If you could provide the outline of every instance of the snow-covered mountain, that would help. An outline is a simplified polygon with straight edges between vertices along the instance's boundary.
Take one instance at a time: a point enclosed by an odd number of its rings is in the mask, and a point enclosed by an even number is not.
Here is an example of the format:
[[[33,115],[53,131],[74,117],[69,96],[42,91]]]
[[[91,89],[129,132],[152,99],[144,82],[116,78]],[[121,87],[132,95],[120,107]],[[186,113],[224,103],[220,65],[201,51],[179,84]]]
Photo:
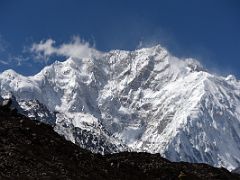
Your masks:
[[[153,153],[159,153],[170,160],[175,161],[204,162],[216,166],[222,166],[232,170],[240,165],[240,83],[231,75],[227,77],[218,76],[210,73],[202,67],[200,63],[193,59],[179,59],[173,56],[159,45],[149,48],[144,48],[133,51],[114,50],[107,53],[98,52],[96,56],[82,59],[70,58],[63,62],[57,62],[45,68],[39,73],[34,76],[25,77],[11,70],[7,70],[0,75],[0,95],[6,97],[10,93],[15,96],[22,108],[26,111],[30,117],[39,119],[49,123],[55,123],[55,130],[73,142],[94,152],[109,153],[127,150],[142,151]]]

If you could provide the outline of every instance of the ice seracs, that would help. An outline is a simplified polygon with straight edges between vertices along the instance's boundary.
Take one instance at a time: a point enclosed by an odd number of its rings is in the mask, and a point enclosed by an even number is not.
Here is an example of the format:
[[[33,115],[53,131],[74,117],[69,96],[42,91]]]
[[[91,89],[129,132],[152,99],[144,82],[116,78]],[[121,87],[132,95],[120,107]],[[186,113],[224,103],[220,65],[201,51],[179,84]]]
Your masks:
[[[190,58],[186,59],[180,59],[172,55],[165,49],[158,45],[150,48],[144,48],[133,51],[114,50],[106,53],[98,52],[98,56],[90,56],[86,58],[70,58],[63,62],[57,61],[34,76],[24,77],[10,70],[3,72],[0,76],[0,92],[2,96],[10,92],[16,97],[23,109],[30,113],[28,115],[39,119],[44,118],[44,123],[49,119],[55,125],[55,130],[73,142],[94,152],[109,153],[127,150],[132,151],[144,151],[154,153],[159,153],[171,160],[176,161],[204,162],[216,166],[223,166],[230,169],[240,166],[240,84],[233,76],[223,77],[209,73],[198,61]]]

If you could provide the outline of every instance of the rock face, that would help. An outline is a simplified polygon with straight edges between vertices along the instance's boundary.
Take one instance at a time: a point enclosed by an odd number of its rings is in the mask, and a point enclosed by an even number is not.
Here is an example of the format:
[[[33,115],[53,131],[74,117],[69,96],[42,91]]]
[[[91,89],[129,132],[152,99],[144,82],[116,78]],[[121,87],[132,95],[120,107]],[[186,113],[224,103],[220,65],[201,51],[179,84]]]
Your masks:
[[[76,145],[66,140],[53,131],[52,127],[37,121],[33,121],[26,117],[16,113],[14,115],[10,109],[0,107],[0,179],[157,179],[155,178],[165,179],[230,179],[228,180],[240,179],[239,175],[231,173],[225,169],[218,169],[205,164],[177,163],[173,163],[163,158],[158,154],[138,153],[133,153],[127,152],[108,155],[103,156],[99,154],[93,154],[89,151],[82,149]]]
[[[117,50],[106,53],[99,53],[91,58],[77,59],[70,58],[63,62],[57,62],[45,68],[39,73],[34,76],[24,77],[11,70],[6,71],[0,74],[0,94],[5,97],[11,92],[24,110],[36,113],[30,113],[32,118],[36,117],[44,122],[50,122],[55,125],[55,131],[65,136],[65,138],[87,149],[104,154],[122,151],[139,151],[153,153],[158,153],[172,161],[183,161],[205,163],[220,167],[222,166],[232,170],[240,165],[240,83],[233,76],[223,77],[212,74],[204,69],[195,59],[179,59],[173,56],[160,46],[145,48],[134,51],[123,51]],[[36,109],[38,103],[45,108]],[[33,103],[30,107],[26,106],[27,101]]]

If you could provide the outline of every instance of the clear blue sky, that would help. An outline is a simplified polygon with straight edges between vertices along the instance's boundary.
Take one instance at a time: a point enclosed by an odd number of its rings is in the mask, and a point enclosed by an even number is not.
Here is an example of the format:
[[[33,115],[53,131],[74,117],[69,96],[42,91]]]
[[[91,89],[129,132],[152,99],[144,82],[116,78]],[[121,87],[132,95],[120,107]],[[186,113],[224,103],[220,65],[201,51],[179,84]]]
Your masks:
[[[5,69],[12,68],[21,73],[27,75],[37,73],[45,64],[42,62],[36,62],[31,54],[27,49],[34,43],[51,38],[60,44],[68,41],[72,36],[77,35],[85,40],[95,44],[96,48],[102,51],[107,51],[113,49],[122,49],[131,50],[136,49],[140,41],[147,45],[159,43],[166,47],[173,54],[180,57],[193,57],[201,60],[202,63],[210,69],[223,74],[232,73],[240,78],[240,1],[236,0],[138,0],[37,0],[0,0],[0,72]],[[50,64],[55,57],[51,57]]]

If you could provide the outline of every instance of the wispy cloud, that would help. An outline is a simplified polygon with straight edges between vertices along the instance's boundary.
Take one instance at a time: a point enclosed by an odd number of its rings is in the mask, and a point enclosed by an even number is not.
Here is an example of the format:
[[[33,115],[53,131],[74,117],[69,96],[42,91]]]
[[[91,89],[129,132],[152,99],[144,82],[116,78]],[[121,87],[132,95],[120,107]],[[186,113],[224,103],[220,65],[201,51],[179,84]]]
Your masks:
[[[13,63],[17,65],[15,66],[22,66],[22,65],[27,63],[30,59],[29,57],[21,56],[23,55],[19,55],[17,56],[11,56],[10,55],[9,60],[11,60],[11,62],[15,62]]]
[[[56,41],[52,39],[48,39],[44,41],[40,41],[40,43],[33,43],[30,49],[31,52],[34,53],[36,58],[40,59],[45,58],[43,59],[48,60],[49,57],[53,55],[63,56],[65,57],[84,58],[88,58],[102,54],[87,42],[80,39],[80,37],[76,36],[74,36],[70,42],[61,44],[62,45],[56,46]]]
[[[3,65],[9,65],[10,63],[8,59],[9,58],[7,58],[2,54],[6,54],[5,53],[7,49],[8,44],[6,40],[3,38],[2,34],[0,34],[0,51],[1,55],[0,53],[1,57],[0,56],[1,60],[0,58],[0,64]]]
[[[0,52],[4,52],[6,49],[8,45],[7,41],[3,38],[2,34],[0,34]]]
[[[28,64],[30,59],[31,58],[20,55],[17,56],[9,54],[7,58],[3,60],[4,59],[0,59],[0,64],[4,65],[13,66],[20,66]]]
[[[8,61],[0,60],[0,64],[7,65],[10,63]]]

